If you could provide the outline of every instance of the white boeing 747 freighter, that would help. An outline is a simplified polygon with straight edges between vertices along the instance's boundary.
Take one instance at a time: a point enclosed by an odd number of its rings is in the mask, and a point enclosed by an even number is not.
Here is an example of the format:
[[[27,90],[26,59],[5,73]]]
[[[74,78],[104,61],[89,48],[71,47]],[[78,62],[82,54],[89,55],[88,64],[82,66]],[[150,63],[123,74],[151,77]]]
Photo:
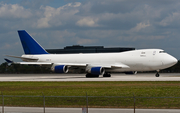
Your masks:
[[[51,70],[57,73],[68,73],[69,70],[82,70],[87,73],[85,77],[99,77],[99,75],[103,75],[103,77],[111,77],[110,73],[116,72],[120,72],[131,73],[135,74],[138,71],[157,71],[156,76],[157,77],[159,77],[159,70],[161,70],[172,66],[176,64],[177,63],[177,59],[170,55],[165,52],[164,50],[160,49],[147,49],[133,50],[124,52],[110,53],[102,53],[70,54],[50,54],[24,30],[19,30],[18,32],[22,45],[25,54],[20,57],[7,55],[8,56],[22,59],[25,62],[13,62],[7,59],[5,59],[7,62],[17,64],[37,65],[44,66],[48,66],[52,69]]]

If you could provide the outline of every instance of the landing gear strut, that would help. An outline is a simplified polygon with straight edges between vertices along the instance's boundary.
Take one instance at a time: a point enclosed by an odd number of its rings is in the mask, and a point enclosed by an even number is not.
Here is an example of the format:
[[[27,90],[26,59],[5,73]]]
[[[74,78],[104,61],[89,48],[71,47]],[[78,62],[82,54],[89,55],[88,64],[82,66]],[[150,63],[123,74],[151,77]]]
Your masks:
[[[103,74],[103,77],[111,77],[111,74],[107,73]]]

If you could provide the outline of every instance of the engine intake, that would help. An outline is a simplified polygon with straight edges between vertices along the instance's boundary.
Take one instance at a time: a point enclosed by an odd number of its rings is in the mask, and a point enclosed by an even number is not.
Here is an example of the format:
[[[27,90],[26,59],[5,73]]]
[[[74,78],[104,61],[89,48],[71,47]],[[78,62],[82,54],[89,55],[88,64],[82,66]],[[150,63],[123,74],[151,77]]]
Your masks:
[[[54,67],[54,72],[57,73],[67,73],[68,71],[68,67],[65,65],[59,65]]]

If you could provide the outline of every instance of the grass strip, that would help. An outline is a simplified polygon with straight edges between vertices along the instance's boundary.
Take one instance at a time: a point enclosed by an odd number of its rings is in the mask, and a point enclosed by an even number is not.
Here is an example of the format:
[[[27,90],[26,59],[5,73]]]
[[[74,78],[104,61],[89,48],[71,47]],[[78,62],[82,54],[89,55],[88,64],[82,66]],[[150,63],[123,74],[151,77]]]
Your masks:
[[[5,95],[11,95],[38,96],[42,96],[42,92],[46,96],[86,96],[86,92],[90,96],[101,96],[99,97],[88,97],[89,103],[89,107],[98,107],[129,108],[133,108],[134,102],[134,98],[120,98],[123,97],[133,97],[133,93],[137,97],[180,97],[180,82],[176,81],[161,81],[147,82],[149,81],[142,82],[138,81],[132,82],[128,82],[118,81],[116,82],[108,81],[106,82],[0,82],[0,91]],[[136,108],[180,108],[180,98],[136,98]],[[45,97],[46,106],[51,107],[86,107],[86,97]],[[43,97],[4,97],[5,106],[43,106]],[[102,96],[120,96],[118,97],[104,97]],[[0,99],[0,105],[2,105],[2,99]]]

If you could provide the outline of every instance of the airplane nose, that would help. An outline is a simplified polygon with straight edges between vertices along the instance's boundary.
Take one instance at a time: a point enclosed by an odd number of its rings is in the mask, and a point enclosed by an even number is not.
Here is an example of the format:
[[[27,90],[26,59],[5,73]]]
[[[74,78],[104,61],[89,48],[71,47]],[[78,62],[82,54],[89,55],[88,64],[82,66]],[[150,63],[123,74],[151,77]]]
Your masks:
[[[178,61],[175,57],[173,60],[173,61],[175,65]]]
[[[172,66],[176,64],[178,61],[175,57],[169,55],[169,57],[167,57],[163,63],[166,65]]]

